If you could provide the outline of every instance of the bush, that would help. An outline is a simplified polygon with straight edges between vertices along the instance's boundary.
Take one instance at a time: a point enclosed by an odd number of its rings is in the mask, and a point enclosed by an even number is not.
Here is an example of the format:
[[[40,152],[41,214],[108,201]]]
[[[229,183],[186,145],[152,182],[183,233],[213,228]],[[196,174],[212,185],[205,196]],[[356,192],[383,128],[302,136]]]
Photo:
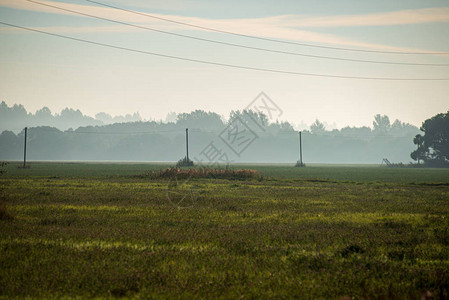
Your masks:
[[[186,157],[183,157],[185,158],[179,160],[176,165],[176,167],[187,167],[192,166],[194,165],[193,161]]]
[[[5,174],[7,172],[5,168],[8,164],[8,162],[0,162],[0,175]]]
[[[209,178],[232,179],[237,179],[262,178],[262,174],[256,170],[248,169],[242,169],[234,170],[226,168],[226,169],[197,168],[188,169],[184,169],[173,167],[174,168],[169,168],[155,172],[145,174],[153,178],[165,178],[170,179],[175,178]]]
[[[295,167],[304,167],[307,166],[303,163],[299,161],[297,161],[297,164],[296,162]]]

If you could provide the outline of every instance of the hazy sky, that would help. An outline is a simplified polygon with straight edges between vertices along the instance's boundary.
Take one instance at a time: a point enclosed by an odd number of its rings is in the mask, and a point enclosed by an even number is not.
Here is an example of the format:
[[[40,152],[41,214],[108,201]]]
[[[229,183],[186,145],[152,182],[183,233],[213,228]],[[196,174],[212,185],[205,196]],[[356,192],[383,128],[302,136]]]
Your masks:
[[[103,3],[146,13],[171,20],[247,35],[304,44],[351,49],[398,52],[424,52],[437,54],[392,54],[311,47],[267,41],[209,31],[105,7],[82,0],[38,2],[96,16],[177,34],[216,41],[298,54],[381,62],[448,65],[443,66],[367,63],[318,58],[256,50],[201,41],[123,25],[63,11],[24,0],[0,0],[0,22],[6,23],[110,45],[177,57],[263,69],[336,76],[416,79],[449,79],[449,53],[449,36],[449,0],[386,0],[370,1],[348,0],[221,1],[191,0],[187,1],[117,0],[97,0]],[[31,112],[47,105],[54,113],[70,106],[92,116],[101,111],[116,115],[138,112],[146,119],[164,119],[168,112],[188,112],[195,109],[212,111],[228,116],[230,110],[243,109],[263,90],[283,111],[282,119],[297,124],[303,121],[310,125],[316,118],[339,127],[371,125],[374,114],[381,113],[417,125],[427,118],[449,109],[449,80],[429,81],[349,79],[275,73],[211,65],[109,48],[23,30],[0,24],[0,100],[10,105],[20,102]]]

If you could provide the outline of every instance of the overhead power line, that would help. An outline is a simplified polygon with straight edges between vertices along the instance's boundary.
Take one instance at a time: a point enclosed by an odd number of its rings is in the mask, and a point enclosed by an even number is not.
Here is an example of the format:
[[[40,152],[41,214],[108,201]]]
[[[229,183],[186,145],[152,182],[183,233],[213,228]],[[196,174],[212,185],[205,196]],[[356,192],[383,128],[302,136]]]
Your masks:
[[[133,24],[89,14],[82,12],[64,8],[32,0],[24,0],[29,2],[48,7],[76,14],[93,18],[118,24],[151,31],[194,40],[211,43],[247,49],[260,51],[281,54],[323,59],[354,62],[381,64],[401,65],[416,66],[425,66],[442,67],[449,66],[449,64],[421,63],[396,62],[386,61],[365,60],[325,56],[315,55],[293,52],[270,49],[226,42],[203,38],[182,34],[162,30],[140,25]]]
[[[58,34],[36,29],[12,24],[0,21],[1,24],[47,35],[66,39],[115,49],[149,55],[173,59],[198,63],[240,69],[273,73],[296,75],[331,78],[348,79],[373,80],[398,81],[448,81],[449,78],[406,78],[384,77],[368,77],[354,76],[334,75],[328,74],[310,73],[290,71],[283,70],[262,68],[231,64],[195,59],[158,53],[135,49],[87,40],[65,35]]]
[[[120,10],[135,14],[169,22],[182,25],[201,29],[211,31],[227,34],[237,36],[254,39],[267,41],[286,44],[297,45],[301,46],[319,48],[337,50],[359,52],[377,53],[392,54],[404,54],[411,55],[415,54],[420,55],[444,55],[449,54],[449,52],[420,52],[392,51],[372,50],[368,50],[351,48],[324,46],[313,44],[301,43],[270,38],[266,38],[258,36],[249,35],[240,33],[217,29],[209,27],[201,26],[189,23],[177,21],[170,19],[136,11],[115,6],[96,1],[90,0],[85,0],[85,1],[103,6]]]

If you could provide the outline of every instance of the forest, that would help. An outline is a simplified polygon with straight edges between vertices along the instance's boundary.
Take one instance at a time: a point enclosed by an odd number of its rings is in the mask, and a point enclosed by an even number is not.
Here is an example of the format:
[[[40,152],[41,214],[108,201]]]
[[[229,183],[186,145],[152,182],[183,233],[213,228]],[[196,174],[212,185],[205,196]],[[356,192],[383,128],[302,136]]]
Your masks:
[[[138,113],[132,115],[113,117],[105,113],[98,113],[95,119],[84,115],[78,110],[66,108],[59,114],[53,114],[45,107],[33,114],[27,112],[23,106],[17,105],[10,107],[3,101],[0,106],[0,160],[19,160],[23,158],[24,135],[24,127],[28,125],[27,138],[27,156],[28,160],[85,161],[97,160],[106,161],[176,161],[186,155],[185,129],[189,128],[189,150],[191,159],[205,163],[259,162],[264,163],[295,163],[299,158],[299,141],[298,132],[290,123],[270,120],[262,112],[248,111],[232,111],[227,119],[217,113],[198,110],[169,116],[165,121],[143,121]],[[303,160],[307,163],[381,163],[383,158],[388,158],[392,162],[411,162],[410,153],[417,149],[412,140],[419,131],[418,127],[396,120],[391,123],[388,116],[379,114],[373,117],[373,127],[347,127],[339,129],[327,130],[323,122],[317,120],[306,130],[302,131]],[[239,132],[239,125],[247,134],[244,144],[235,149],[229,139],[231,130]],[[210,150],[215,150],[216,154],[212,160]]]

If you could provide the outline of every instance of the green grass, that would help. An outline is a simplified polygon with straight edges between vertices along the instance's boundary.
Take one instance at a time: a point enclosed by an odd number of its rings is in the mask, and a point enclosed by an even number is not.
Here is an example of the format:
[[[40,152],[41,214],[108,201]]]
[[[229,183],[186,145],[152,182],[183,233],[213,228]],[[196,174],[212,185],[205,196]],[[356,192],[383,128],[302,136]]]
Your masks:
[[[308,164],[306,168],[295,168],[293,162],[291,165],[285,164],[281,165],[269,164],[233,164],[229,167],[233,169],[253,169],[261,172],[267,176],[283,179],[293,179],[298,178],[366,182],[368,181],[414,183],[445,183],[449,182],[449,169],[411,168],[388,168],[384,166],[374,165],[330,165]],[[109,177],[113,177],[130,176],[140,174],[144,174],[150,171],[158,171],[169,167],[173,167],[176,163],[120,163],[70,162],[61,163],[39,162],[30,162],[31,169],[20,169],[21,163],[15,162],[11,162],[5,167],[8,177],[43,177],[47,176],[76,178]]]
[[[241,166],[263,172],[265,178],[240,180],[193,179],[176,187],[172,181],[135,176],[150,170],[159,170],[166,165],[132,164],[83,164],[33,163],[31,169],[19,169],[13,164],[8,165],[8,173],[0,178],[0,194],[3,213],[9,217],[0,219],[0,297],[83,297],[216,298],[340,298],[346,296],[358,298],[406,298],[419,299],[426,291],[437,297],[449,297],[449,170],[413,169],[391,169],[368,166],[312,166],[305,168],[261,165]]]
[[[27,165],[31,167],[27,169],[21,169],[22,163],[15,162],[11,162],[4,168],[7,172],[6,176],[11,177],[40,177],[45,176],[78,178],[95,177],[107,177],[133,175],[139,174],[151,170],[157,170],[166,168],[175,164],[163,163],[108,163],[86,162],[28,162]]]

